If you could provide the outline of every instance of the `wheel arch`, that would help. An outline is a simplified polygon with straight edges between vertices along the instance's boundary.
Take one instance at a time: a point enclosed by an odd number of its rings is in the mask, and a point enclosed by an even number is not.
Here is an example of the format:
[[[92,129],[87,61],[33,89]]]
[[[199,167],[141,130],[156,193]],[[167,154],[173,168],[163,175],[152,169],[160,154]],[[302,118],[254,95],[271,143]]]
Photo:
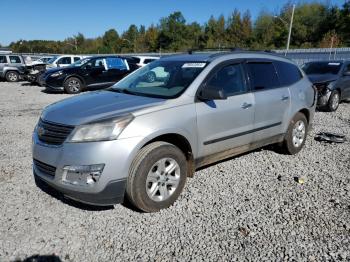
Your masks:
[[[296,113],[300,113],[304,114],[307,120],[308,124],[310,124],[310,111],[308,109],[304,108],[300,110]],[[293,118],[295,116],[294,114]]]
[[[84,78],[81,77],[81,76],[74,74],[72,75],[68,75],[65,79],[63,83],[63,86],[70,78],[74,77],[79,79],[82,83],[84,88],[85,88],[86,83],[84,79]]]
[[[146,146],[151,143],[161,141],[169,143],[174,145],[180,149],[184,154],[187,160],[189,165],[187,177],[193,177],[195,169],[194,164],[194,160],[192,147],[188,139],[184,136],[180,134],[176,133],[165,133],[167,134],[162,134],[155,137],[145,143],[141,148],[145,147]]]

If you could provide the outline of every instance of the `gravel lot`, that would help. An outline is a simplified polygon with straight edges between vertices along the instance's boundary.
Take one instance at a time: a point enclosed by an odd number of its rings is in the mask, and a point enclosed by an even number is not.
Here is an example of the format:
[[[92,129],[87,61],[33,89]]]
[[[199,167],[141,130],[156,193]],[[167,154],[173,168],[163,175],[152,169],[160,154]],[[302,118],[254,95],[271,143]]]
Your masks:
[[[20,260],[37,255],[64,261],[124,261],[128,260],[149,261],[175,261],[202,260],[211,261],[226,260],[233,261],[254,260],[258,261],[273,260],[321,261],[325,260],[350,261],[350,149],[349,142],[342,144],[326,144],[314,141],[313,136],[320,131],[332,131],[344,133],[350,140],[350,103],[343,103],[336,113],[316,112],[313,130],[308,138],[305,149],[296,156],[281,155],[270,149],[258,150],[196,172],[195,178],[189,179],[183,194],[173,207],[155,214],[143,214],[121,205],[103,209],[92,208],[69,201],[62,201],[47,194],[35,186],[31,166],[31,133],[43,107],[68,96],[61,94],[48,94],[41,92],[42,88],[21,83],[0,82],[0,195],[1,199],[0,232],[0,261]],[[300,184],[295,181],[296,177],[303,177],[306,183]]]

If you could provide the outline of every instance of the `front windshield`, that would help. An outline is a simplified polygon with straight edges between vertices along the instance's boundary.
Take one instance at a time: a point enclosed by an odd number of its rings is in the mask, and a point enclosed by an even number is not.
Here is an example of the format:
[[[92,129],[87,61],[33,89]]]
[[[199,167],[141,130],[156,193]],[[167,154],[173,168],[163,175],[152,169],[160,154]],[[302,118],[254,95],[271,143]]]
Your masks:
[[[74,67],[79,67],[83,65],[88,62],[91,58],[85,58],[81,59],[72,64],[70,65]]]
[[[57,58],[57,56],[55,56],[53,57],[47,61],[48,64],[52,64]]]
[[[204,62],[190,62],[180,61],[158,60],[143,67],[123,79],[113,86],[112,90],[143,96],[157,97],[162,98],[173,98],[179,96],[194,80],[207,64]]]
[[[339,72],[342,65],[342,63],[338,62],[312,62],[305,64],[303,67],[304,72],[308,75],[315,74],[332,74],[337,75]]]

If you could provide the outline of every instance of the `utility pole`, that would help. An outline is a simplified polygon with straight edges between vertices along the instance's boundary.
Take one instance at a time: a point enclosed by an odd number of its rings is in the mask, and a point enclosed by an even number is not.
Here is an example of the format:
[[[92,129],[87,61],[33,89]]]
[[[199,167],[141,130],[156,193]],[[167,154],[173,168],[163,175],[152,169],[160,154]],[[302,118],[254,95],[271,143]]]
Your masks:
[[[291,37],[292,30],[294,17],[295,10],[296,4],[293,4],[292,14],[289,27],[289,32],[288,37],[286,50],[285,55],[286,56],[289,50]]]

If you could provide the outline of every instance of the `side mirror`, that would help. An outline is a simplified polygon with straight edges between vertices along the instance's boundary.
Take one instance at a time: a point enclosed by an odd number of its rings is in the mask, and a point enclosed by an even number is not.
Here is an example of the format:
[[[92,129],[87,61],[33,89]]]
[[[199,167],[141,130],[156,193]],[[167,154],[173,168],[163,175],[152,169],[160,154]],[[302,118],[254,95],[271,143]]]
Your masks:
[[[214,87],[206,86],[206,88],[202,89],[199,94],[198,97],[199,99],[204,101],[213,100],[223,100],[227,99],[227,97],[226,92],[222,89]]]
[[[85,67],[85,69],[89,70],[93,67],[89,64],[87,64]]]
[[[57,63],[57,67],[60,67],[60,65],[61,64]]]
[[[343,76],[350,76],[350,71],[347,71],[343,73]]]

